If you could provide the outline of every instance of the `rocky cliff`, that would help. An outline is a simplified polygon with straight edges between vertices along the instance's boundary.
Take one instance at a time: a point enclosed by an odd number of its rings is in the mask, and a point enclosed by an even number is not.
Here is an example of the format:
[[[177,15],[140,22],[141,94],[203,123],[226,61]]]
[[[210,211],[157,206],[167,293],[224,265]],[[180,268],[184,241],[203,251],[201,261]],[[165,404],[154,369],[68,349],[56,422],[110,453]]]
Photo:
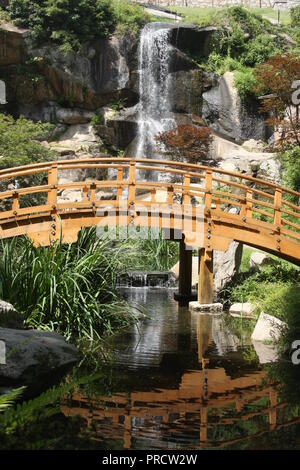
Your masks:
[[[56,47],[47,45],[37,48],[31,42],[29,32],[7,23],[2,23],[0,33],[0,78],[7,84],[7,110],[15,115],[22,114],[34,120],[50,121],[56,124],[60,132],[59,140],[51,144],[62,155],[76,155],[83,157],[91,153],[97,154],[106,148],[116,152],[123,149],[129,156],[132,144],[137,134],[137,105],[139,101],[139,75],[137,55],[138,39],[129,36],[99,40],[83,47],[81,52],[64,54]],[[171,58],[170,77],[171,82],[170,107],[174,119],[178,124],[209,125],[216,133],[212,154],[213,159],[234,170],[252,173],[265,177],[279,178],[279,168],[272,155],[263,153],[252,141],[264,140],[266,134],[265,125],[255,106],[247,107],[241,101],[234,86],[234,78],[232,72],[219,77],[200,68],[192,58],[196,54],[204,57],[208,55],[215,28],[197,28],[193,26],[173,24],[167,26],[171,28],[170,43]],[[96,112],[97,116],[96,130],[90,123]],[[250,145],[241,145],[250,139]]]

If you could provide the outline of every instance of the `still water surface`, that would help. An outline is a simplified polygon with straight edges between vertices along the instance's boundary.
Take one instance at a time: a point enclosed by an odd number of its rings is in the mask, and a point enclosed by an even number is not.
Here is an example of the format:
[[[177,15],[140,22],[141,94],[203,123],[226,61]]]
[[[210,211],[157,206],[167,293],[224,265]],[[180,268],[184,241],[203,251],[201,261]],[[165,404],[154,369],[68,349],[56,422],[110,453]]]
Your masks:
[[[148,310],[148,317],[130,330],[114,338],[113,345],[115,360],[113,367],[106,371],[103,384],[88,390],[80,388],[60,406],[65,417],[81,416],[85,421],[88,439],[101,449],[172,449],[245,448],[251,449],[272,448],[300,448],[299,407],[284,402],[280,395],[281,383],[270,381],[268,365],[261,365],[247,333],[247,325],[235,320],[233,325],[225,315],[217,316],[193,314],[187,309],[179,308],[173,297],[173,291],[142,289],[128,289],[122,293],[130,302],[142,304]]]

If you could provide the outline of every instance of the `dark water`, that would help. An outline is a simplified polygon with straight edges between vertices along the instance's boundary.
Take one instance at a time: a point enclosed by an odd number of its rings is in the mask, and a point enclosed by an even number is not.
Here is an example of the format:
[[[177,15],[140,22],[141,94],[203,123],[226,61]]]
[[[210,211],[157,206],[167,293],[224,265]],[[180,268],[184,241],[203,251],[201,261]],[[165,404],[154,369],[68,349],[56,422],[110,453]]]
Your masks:
[[[179,309],[173,298],[173,291],[137,289],[123,292],[129,301],[144,304],[150,316],[130,331],[114,339],[115,365],[107,373],[98,390],[93,387],[87,389],[81,388],[60,408],[66,417],[80,415],[85,421],[88,439],[107,449],[189,449],[212,448],[265,448],[300,447],[300,433],[298,427],[299,407],[284,402],[280,393],[281,385],[269,377],[269,365],[262,365],[250,341],[246,323],[239,321],[229,322],[226,316],[216,316],[193,314],[187,309]],[[261,361],[270,356],[269,346],[266,353],[259,351]],[[109,391],[103,393],[103,382]],[[283,432],[287,442],[282,437]]]
[[[300,449],[300,393],[298,369],[285,363],[261,364],[273,355],[271,347],[261,344],[257,354],[249,339],[251,330],[247,321],[230,320],[227,315],[216,316],[193,314],[187,309],[180,309],[174,300],[172,290],[127,289],[122,293],[131,303],[139,303],[147,309],[148,317],[127,332],[113,338],[112,346],[115,359],[114,364],[95,376],[76,368],[62,385],[25,405],[24,409],[16,412],[7,426],[13,427],[15,422],[27,422],[22,432],[7,434],[0,441],[0,448],[27,449],[174,449]]]

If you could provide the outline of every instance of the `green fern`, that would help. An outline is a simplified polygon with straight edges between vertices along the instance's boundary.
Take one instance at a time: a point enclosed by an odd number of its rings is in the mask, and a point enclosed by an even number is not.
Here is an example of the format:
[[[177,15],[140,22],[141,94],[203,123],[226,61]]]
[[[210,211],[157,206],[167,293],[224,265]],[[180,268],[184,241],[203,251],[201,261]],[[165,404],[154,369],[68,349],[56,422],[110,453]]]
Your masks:
[[[18,399],[23,393],[26,387],[21,387],[16,389],[15,389],[4,395],[0,396],[0,412],[6,411],[9,408],[13,406]]]

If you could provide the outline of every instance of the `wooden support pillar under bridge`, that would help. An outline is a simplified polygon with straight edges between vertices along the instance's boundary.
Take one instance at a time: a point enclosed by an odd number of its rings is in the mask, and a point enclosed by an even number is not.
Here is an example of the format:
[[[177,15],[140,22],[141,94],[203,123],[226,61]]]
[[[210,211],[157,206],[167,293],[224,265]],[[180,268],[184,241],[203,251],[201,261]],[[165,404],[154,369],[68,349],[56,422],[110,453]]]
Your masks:
[[[188,306],[190,301],[196,300],[201,304],[212,304],[214,295],[213,288],[213,250],[208,251],[205,248],[198,250],[198,293],[196,294],[192,292],[192,279],[193,251],[191,247],[187,247],[183,238],[180,242],[179,269],[179,288],[178,293],[175,294],[174,298],[179,302],[179,306]]]
[[[179,269],[179,287],[178,292],[173,297],[179,302],[179,306],[188,306],[190,301],[194,301],[196,300],[201,304],[212,304],[214,300],[213,277],[213,250],[208,251],[205,248],[198,250],[198,292],[196,293],[192,292],[192,278],[193,256],[193,250],[186,247],[183,239],[180,242]]]

